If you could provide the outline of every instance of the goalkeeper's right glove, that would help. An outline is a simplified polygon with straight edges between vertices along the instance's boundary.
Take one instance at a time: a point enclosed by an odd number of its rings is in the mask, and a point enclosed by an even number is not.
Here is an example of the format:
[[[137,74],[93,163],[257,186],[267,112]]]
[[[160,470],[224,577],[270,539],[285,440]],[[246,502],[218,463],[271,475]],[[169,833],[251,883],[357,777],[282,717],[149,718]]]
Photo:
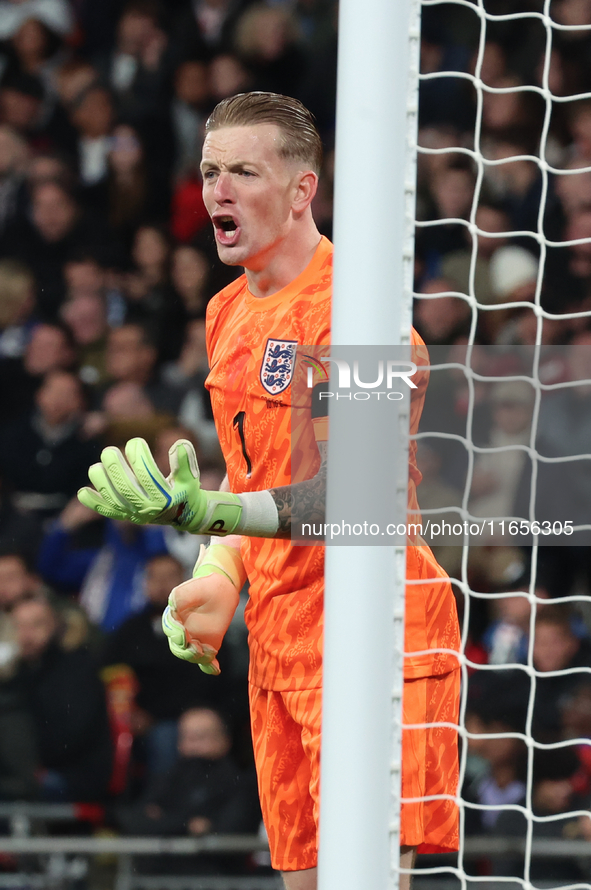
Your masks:
[[[78,497],[83,504],[110,519],[127,520],[140,524],[166,524],[197,534],[209,534],[224,536],[232,533],[240,522],[243,506],[239,496],[230,492],[206,491],[200,488],[199,469],[194,447],[188,440],[177,440],[169,450],[171,473],[166,479],[159,469],[146,441],[141,438],[130,439],[125,448],[126,460],[118,448],[110,446],[102,450],[100,463],[90,466],[89,477],[96,490],[87,486],[79,490]]]
[[[235,548],[221,544],[212,544],[208,549],[202,546],[193,574],[193,579],[180,585],[171,592],[162,620],[163,629],[169,641],[169,647],[175,656],[199,665],[203,672],[218,675],[220,670],[216,655],[238,604],[240,591],[246,579],[246,575],[239,552]]]

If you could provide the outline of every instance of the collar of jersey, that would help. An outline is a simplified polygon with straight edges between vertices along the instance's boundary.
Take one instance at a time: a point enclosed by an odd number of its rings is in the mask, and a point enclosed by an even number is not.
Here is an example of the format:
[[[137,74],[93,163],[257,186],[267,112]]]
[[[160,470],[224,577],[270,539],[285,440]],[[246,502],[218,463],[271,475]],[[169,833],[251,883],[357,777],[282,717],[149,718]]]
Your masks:
[[[333,249],[333,245],[326,237],[322,236],[314,255],[307,267],[292,282],[282,289],[267,297],[256,297],[246,288],[245,302],[250,311],[267,311],[298,295],[309,283],[315,279],[317,272]]]

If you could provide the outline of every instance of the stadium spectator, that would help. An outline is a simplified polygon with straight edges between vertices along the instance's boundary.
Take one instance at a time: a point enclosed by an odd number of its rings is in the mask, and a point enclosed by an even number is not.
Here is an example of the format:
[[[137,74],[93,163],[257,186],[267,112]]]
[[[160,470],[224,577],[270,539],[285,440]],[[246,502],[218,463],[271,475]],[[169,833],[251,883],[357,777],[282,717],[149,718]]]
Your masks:
[[[20,221],[26,211],[27,203],[26,189],[24,183],[24,176],[29,155],[28,144],[17,132],[7,125],[0,125],[0,234],[4,235],[10,227]]]
[[[416,299],[414,309],[415,324],[421,335],[430,345],[446,344],[450,345],[466,335],[469,331],[472,312],[468,302],[458,297],[444,295],[446,291],[452,291],[456,290],[455,282],[442,278],[436,278],[425,281],[420,288],[420,293],[424,294],[439,295],[436,299]]]
[[[539,673],[536,679],[536,689],[534,707],[534,734],[541,740],[558,738],[561,731],[560,699],[572,692],[581,682],[582,669],[591,667],[591,647],[587,633],[580,626],[566,606],[552,605],[541,609],[536,617],[533,656],[534,666]],[[543,675],[552,672],[551,676]]]
[[[106,364],[106,347],[108,330],[106,301],[102,293],[89,291],[66,301],[61,308],[61,317],[71,333],[76,347],[80,378],[86,385],[103,385],[107,381]]]
[[[86,478],[88,466],[99,458],[98,442],[84,438],[82,431],[82,416],[84,401],[80,382],[75,375],[64,371],[55,370],[47,373],[35,396],[36,407],[33,412],[4,427],[0,433],[0,474],[9,486],[13,505],[20,511],[44,518],[56,516]]]
[[[533,822],[533,841],[557,838],[574,838],[582,836],[580,817],[568,811],[588,809],[589,800],[577,795],[574,789],[575,777],[580,768],[580,763],[574,749],[568,747],[552,750],[534,749],[533,766],[532,811],[536,818]],[[588,871],[574,858],[564,861],[549,857],[532,857],[529,877],[534,881],[567,880],[573,883],[588,880]],[[506,810],[499,816],[494,832],[503,836],[525,838],[527,830],[527,822],[523,812]],[[513,855],[492,858],[492,875],[519,876],[524,874],[524,858]]]
[[[154,555],[166,552],[162,530],[158,528],[140,529],[130,523],[105,522],[99,542],[81,545],[79,538],[82,529],[97,518],[73,499],[49,529],[40,547],[38,563],[39,571],[44,579],[58,589],[67,593],[80,592],[80,602],[91,621],[107,632],[114,630],[131,614],[143,608],[146,602],[144,591],[144,576],[147,560]]]
[[[476,213],[476,225],[480,231],[477,237],[477,254],[474,277],[474,295],[479,303],[488,304],[495,302],[491,286],[489,265],[492,257],[497,250],[507,242],[502,233],[509,231],[510,225],[508,216],[502,207],[480,203]],[[470,294],[470,270],[472,262],[471,236],[466,229],[466,237],[469,245],[444,257],[441,268],[444,278],[454,281],[455,289],[464,294]],[[488,233],[496,235],[498,237],[490,237]]]
[[[180,423],[192,431],[197,438],[203,453],[213,457],[219,453],[218,439],[213,419],[209,397],[204,385],[208,370],[205,336],[205,319],[196,317],[187,323],[185,339],[178,361],[163,366],[161,377],[162,385],[168,389],[170,403],[177,406],[177,412]]]
[[[110,230],[121,240],[125,251],[129,250],[134,232],[142,221],[147,218],[165,218],[170,199],[170,187],[158,166],[149,163],[144,143],[137,129],[126,123],[121,123],[113,129],[108,158],[107,204],[106,211]]]
[[[32,271],[38,281],[44,281],[38,292],[37,307],[39,315],[45,320],[54,320],[65,295],[64,266],[70,255],[77,250],[99,244],[103,236],[99,228],[82,213],[70,190],[64,185],[56,181],[41,181],[34,185],[32,191],[32,220],[21,228],[14,228],[4,246],[4,254],[23,260]]]
[[[97,58],[97,67],[116,95],[118,110],[121,118],[135,126],[151,126],[161,118],[164,95],[166,68],[165,60],[168,37],[160,26],[158,6],[153,0],[130,0],[124,7],[117,26],[115,44]]]
[[[29,412],[33,408],[35,395],[42,383],[44,376],[50,372],[71,370],[75,357],[75,352],[68,330],[56,324],[42,324],[34,324],[30,331],[23,358],[7,358],[0,362],[0,378],[3,382],[0,388],[0,409],[5,420],[12,420]]]
[[[210,295],[208,287],[209,264],[204,252],[190,245],[180,245],[173,251],[171,266],[171,278],[174,288],[181,299],[187,312],[190,317],[199,317],[204,314],[207,302]]]
[[[13,260],[5,259],[0,261],[0,359],[18,359],[23,356],[30,332],[33,325],[32,315],[35,303],[36,283],[29,269],[20,262]]]
[[[468,801],[496,809],[477,809],[470,807],[466,809],[466,832],[473,834],[495,831],[504,804],[520,804],[524,801],[527,757],[527,749],[524,742],[513,735],[525,731],[527,704],[527,691],[516,672],[507,670],[474,674],[469,688],[467,722],[475,738],[470,737],[468,741],[469,753],[477,755],[485,761],[486,770],[467,780],[461,795]]]
[[[236,24],[234,35],[234,45],[237,56],[250,72],[252,78],[251,89],[256,90],[269,91],[296,97],[300,92],[304,68],[304,57],[298,41],[297,21],[288,7],[269,6],[263,3],[253,3],[247,7]]]
[[[140,801],[135,805],[117,808],[115,815],[118,826],[124,833],[162,836],[184,834],[194,837],[212,833],[241,833],[257,830],[260,819],[253,776],[241,771],[230,755],[231,741],[230,735],[218,711],[206,708],[193,708],[184,713],[179,722],[178,759],[168,772],[151,783]],[[208,870],[219,867],[219,860],[214,863],[204,863],[202,867]]]
[[[72,102],[69,109],[70,119],[77,133],[77,154],[79,178],[83,190],[82,199],[86,207],[102,209],[108,169],[108,158],[111,147],[110,135],[113,127],[115,113],[111,96],[106,89],[97,84],[87,88]]]
[[[107,338],[106,369],[112,384],[130,383],[140,387],[144,396],[149,400],[156,411],[174,415],[178,410],[183,394],[158,377],[157,368],[158,351],[151,331],[141,324],[128,322],[110,331]]]
[[[61,629],[58,615],[45,597],[21,600],[13,607],[12,613],[20,655],[19,678],[23,684],[35,726],[40,762],[39,780],[41,795],[45,800],[64,801],[100,800],[105,798],[111,767],[111,741],[103,687],[93,662],[87,651],[82,648],[66,651],[61,644]]]
[[[175,71],[174,82],[174,96],[170,109],[172,130],[174,142],[174,168],[177,176],[198,169],[200,161],[200,146],[203,139],[205,122],[210,104],[208,76],[208,68],[205,61],[196,59],[182,62]]]
[[[134,735],[142,740],[145,751],[147,774],[150,780],[169,771],[176,759],[178,718],[190,707],[201,706],[217,707],[228,712],[228,689],[226,684],[221,685],[186,662],[171,658],[167,640],[162,630],[160,618],[172,590],[186,579],[183,565],[174,557],[165,553],[150,558],[146,565],[144,586],[147,603],[141,611],[127,618],[107,640],[102,659],[104,665],[126,664],[134,671],[138,686],[132,718],[132,728]]]
[[[487,448],[504,450],[489,451],[475,455],[469,506],[470,512],[476,517],[499,518],[516,515],[515,506],[523,473],[528,466],[528,459],[524,447],[529,445],[531,437],[531,425],[535,394],[533,387],[523,381],[500,382],[493,386],[491,394],[492,410],[492,423],[486,443]]]

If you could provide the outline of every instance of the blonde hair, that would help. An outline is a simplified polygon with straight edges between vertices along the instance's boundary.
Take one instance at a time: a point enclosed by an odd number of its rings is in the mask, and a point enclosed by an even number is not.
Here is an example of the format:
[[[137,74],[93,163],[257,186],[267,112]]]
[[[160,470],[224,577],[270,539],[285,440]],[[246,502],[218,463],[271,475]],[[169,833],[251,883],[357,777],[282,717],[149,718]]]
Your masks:
[[[35,278],[27,266],[16,260],[3,258],[0,262],[0,328],[5,327],[18,321],[19,315],[28,301],[34,297],[35,285]]]
[[[322,143],[312,114],[299,100],[276,93],[254,91],[239,94],[225,99],[216,106],[206,122],[206,132],[234,126],[249,126],[259,124],[275,124],[280,130],[283,137],[279,152],[281,157],[302,162],[318,174],[322,165]]]

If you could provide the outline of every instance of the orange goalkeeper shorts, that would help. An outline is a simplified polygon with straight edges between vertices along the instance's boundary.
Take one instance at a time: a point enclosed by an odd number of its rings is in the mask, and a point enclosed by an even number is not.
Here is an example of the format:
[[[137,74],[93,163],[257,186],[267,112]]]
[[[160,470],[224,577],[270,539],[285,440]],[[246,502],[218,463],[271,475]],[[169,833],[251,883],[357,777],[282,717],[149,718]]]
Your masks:
[[[302,870],[317,866],[321,705],[321,689],[290,691],[263,690],[250,686],[251,724],[261,806],[268,837],[273,868],[284,871]],[[457,730],[439,726],[427,729],[403,729],[402,748],[402,798],[411,798],[442,794],[455,795],[458,782]],[[418,846],[420,852],[440,852],[458,849],[458,808],[451,800],[435,800],[401,804],[401,845]],[[459,669],[442,676],[404,681],[403,724],[434,723],[438,721],[456,723],[459,706]]]

